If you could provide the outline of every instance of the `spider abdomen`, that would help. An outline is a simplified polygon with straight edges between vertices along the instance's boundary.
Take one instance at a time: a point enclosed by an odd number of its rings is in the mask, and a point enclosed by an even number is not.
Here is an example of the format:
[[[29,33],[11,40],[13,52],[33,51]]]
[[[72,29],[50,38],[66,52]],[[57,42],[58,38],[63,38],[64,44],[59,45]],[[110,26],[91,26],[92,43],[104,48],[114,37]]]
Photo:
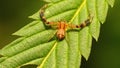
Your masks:
[[[57,33],[57,37],[60,41],[61,40],[65,38],[65,30],[63,29],[58,29]]]

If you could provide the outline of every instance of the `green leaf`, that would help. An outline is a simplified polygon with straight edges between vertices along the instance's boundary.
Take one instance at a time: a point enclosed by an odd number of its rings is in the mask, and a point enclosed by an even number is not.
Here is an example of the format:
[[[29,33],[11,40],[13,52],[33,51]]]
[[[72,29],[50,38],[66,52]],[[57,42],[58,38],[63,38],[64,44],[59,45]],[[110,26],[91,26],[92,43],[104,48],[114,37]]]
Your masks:
[[[96,12],[99,14],[97,15],[99,20],[102,24],[106,21],[105,20],[107,15],[108,9],[108,5],[106,1],[107,0],[97,0],[97,1],[96,5],[97,3],[96,7],[97,6],[96,10],[97,8]]]
[[[31,16],[29,16],[29,18],[37,20],[40,20],[39,14],[40,10]]]
[[[60,1],[62,0],[43,0],[46,2],[50,2],[55,3]]]
[[[88,26],[80,30],[74,30],[66,31],[65,39],[61,40],[59,40],[57,39],[55,34],[56,34],[57,29],[50,28],[46,28],[41,20],[39,16],[39,11],[28,17],[34,19],[34,21],[25,26],[13,34],[14,35],[20,36],[21,37],[17,39],[0,50],[0,53],[3,57],[0,58],[0,68],[19,68],[23,66],[29,65],[31,64],[38,65],[38,68],[79,68],[81,64],[81,59],[82,55],[86,60],[88,60],[90,53],[92,45],[92,37],[98,40],[99,35],[100,31],[100,23],[104,23],[107,15],[108,9],[108,5],[109,3],[112,7],[114,3],[114,0],[70,0],[43,0],[47,2],[49,6],[48,6],[45,11],[45,16],[49,22],[55,21],[53,22],[62,21],[67,21],[70,25],[71,23],[77,25],[83,22],[88,18],[89,14],[94,17],[93,18],[92,23]]]
[[[13,34],[13,35],[24,36],[30,36],[34,34],[38,33],[45,30],[44,24],[40,21],[33,21],[33,22],[20,29],[20,30],[14,33]],[[31,29],[32,29],[32,30],[31,31]]]
[[[53,46],[55,43],[55,41],[50,41],[52,42],[41,44],[40,44],[32,48],[28,49],[23,52],[22,52],[10,57],[6,57],[8,58],[0,63],[0,68],[2,68],[2,66],[5,66],[5,68],[15,68],[21,66],[21,64],[23,64],[29,62],[33,60],[35,60],[39,58],[44,58]]]
[[[25,38],[21,40],[19,41],[21,42],[16,43],[16,40],[13,44],[9,45],[9,47],[4,48],[6,49],[3,48],[0,52],[1,55],[9,57],[15,55],[28,49],[38,45],[39,44],[45,43],[49,41],[55,32],[56,31],[50,30],[47,30],[40,32],[33,35]]]
[[[114,5],[115,0],[107,0],[108,4],[110,4],[111,7],[115,6]]]

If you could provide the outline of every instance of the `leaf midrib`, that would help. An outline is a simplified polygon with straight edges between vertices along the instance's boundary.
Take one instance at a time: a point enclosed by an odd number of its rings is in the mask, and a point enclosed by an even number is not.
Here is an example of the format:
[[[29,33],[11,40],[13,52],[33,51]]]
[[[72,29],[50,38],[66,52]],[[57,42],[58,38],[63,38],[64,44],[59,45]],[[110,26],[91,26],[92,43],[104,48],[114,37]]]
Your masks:
[[[40,65],[38,65],[40,66],[36,68],[42,68],[49,57],[56,47],[57,43],[58,44],[57,40],[48,54],[44,59]]]
[[[79,13],[83,7],[86,3],[86,0],[84,0],[81,5],[80,5],[78,9],[75,13],[71,20],[68,22],[70,23],[74,22],[73,21]]]
[[[56,46],[59,43],[56,41],[56,43],[53,45],[52,49],[50,51],[48,54],[44,59],[40,65],[40,66],[36,68],[42,68],[44,66],[44,64],[49,57],[55,48]],[[79,8],[76,10],[75,14],[73,16],[69,22],[69,23],[73,22],[73,21],[79,13],[85,4],[86,4],[86,0],[83,1],[82,4],[79,6]],[[58,14],[57,15],[64,13],[62,12]],[[69,11],[68,9],[66,12]],[[48,17],[48,18],[51,18],[51,17]],[[68,50],[70,49],[68,48]],[[53,15],[56,16],[56,15]],[[79,32],[78,35],[79,35]],[[54,17],[52,16],[52,17]],[[66,41],[68,41],[66,40]],[[73,9],[72,10],[73,10]],[[64,12],[65,12],[65,11]],[[69,44],[68,45],[69,45]],[[79,45],[78,45],[79,46]]]

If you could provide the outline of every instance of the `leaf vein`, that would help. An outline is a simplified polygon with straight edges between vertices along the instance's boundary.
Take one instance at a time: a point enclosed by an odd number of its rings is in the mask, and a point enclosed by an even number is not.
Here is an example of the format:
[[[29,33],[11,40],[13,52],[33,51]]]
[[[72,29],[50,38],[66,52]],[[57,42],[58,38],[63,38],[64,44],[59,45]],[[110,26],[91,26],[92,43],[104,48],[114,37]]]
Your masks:
[[[57,44],[57,43],[56,41],[52,48],[48,54],[44,59],[40,65],[38,65],[40,66],[36,68],[42,68],[49,57],[55,48]]]
[[[83,1],[83,2],[78,9],[72,18],[69,23],[73,22],[73,21],[75,18],[79,13],[83,7],[86,3],[86,0]]]

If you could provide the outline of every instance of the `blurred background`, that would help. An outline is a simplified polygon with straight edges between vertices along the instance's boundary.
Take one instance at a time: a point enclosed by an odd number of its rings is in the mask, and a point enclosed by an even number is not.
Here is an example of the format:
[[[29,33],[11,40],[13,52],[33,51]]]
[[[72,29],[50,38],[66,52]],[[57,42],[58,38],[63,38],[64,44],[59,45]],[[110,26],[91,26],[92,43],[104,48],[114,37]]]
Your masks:
[[[84,60],[83,59],[81,68],[120,68],[120,19],[120,0],[116,0],[114,7],[112,8],[109,7],[108,15],[106,21],[101,27],[101,31],[100,36],[98,41],[97,43],[94,39],[91,53],[88,61],[87,62]],[[18,37],[10,35],[13,33],[24,26],[25,25],[31,22],[32,20],[27,17],[33,14],[38,11],[43,4],[41,4],[41,0],[0,0],[0,48],[4,47],[6,45],[11,42]]]

